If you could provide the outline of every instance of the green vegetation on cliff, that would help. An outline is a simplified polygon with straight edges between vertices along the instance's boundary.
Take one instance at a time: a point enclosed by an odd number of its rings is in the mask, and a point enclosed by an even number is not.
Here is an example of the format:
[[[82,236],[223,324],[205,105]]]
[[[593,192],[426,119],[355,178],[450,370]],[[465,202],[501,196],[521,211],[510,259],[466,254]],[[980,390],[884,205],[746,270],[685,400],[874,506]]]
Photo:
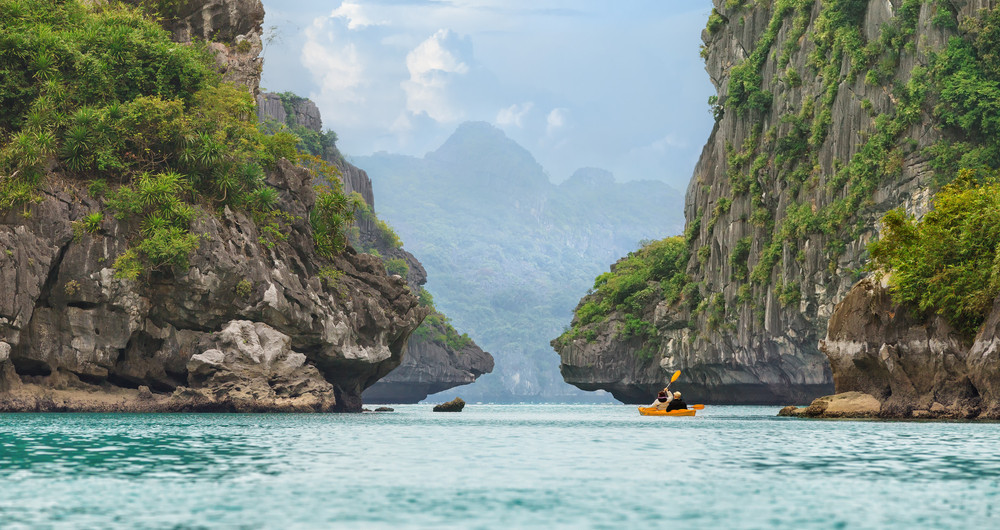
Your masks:
[[[970,336],[974,335],[991,309],[1000,289],[1000,183],[993,177],[979,184],[971,170],[962,170],[959,177],[938,192],[934,200],[934,209],[919,221],[898,208],[883,216],[881,238],[869,245],[873,267],[890,273],[889,282],[895,300],[912,304],[920,310],[941,314],[958,329]]]
[[[949,131],[950,138],[928,149],[924,154],[932,159],[932,164],[937,172],[939,185],[945,183],[962,169],[995,169],[1000,167],[1000,81],[1000,6],[991,10],[982,11],[979,17],[965,20],[961,28],[963,34],[950,40],[947,49],[933,57],[931,72],[933,77],[936,103],[933,113]]]
[[[921,310],[940,314],[959,330],[973,336],[988,313],[1000,290],[1000,234],[997,230],[1000,208],[1000,186],[995,178],[1000,165],[1000,79],[1000,8],[981,11],[978,17],[963,20],[960,36],[951,38],[946,49],[932,56],[929,71],[929,91],[936,103],[931,113],[949,134],[945,139],[925,149],[922,154],[929,158],[936,173],[935,184],[948,183],[934,197],[932,211],[918,221],[901,210],[893,210],[883,217],[881,239],[869,245],[874,268],[890,272],[890,283],[893,295],[898,301],[912,303]]]
[[[319,132],[297,123],[295,107],[308,100],[291,92],[283,92],[277,94],[284,108],[286,116],[286,123],[278,124],[273,121],[266,123],[267,127],[275,132],[280,131],[287,131],[299,138],[297,145],[298,151],[322,158],[336,151],[337,134],[331,130]]]
[[[420,287],[418,297],[420,306],[430,308],[431,312],[414,332],[413,336],[426,341],[436,342],[452,350],[458,352],[474,344],[473,340],[465,333],[459,334],[452,325],[450,319],[435,308],[431,293]]]
[[[0,209],[24,206],[26,216],[31,203],[41,200],[40,190],[47,175],[58,174],[90,183],[90,192],[106,196],[106,204],[119,219],[133,218],[138,226],[128,251],[114,265],[119,276],[135,279],[144,271],[183,268],[201,238],[189,231],[198,204],[210,211],[228,206],[251,213],[261,228],[263,241],[281,241],[287,219],[276,208],[279,193],[265,183],[265,174],[283,157],[295,162],[297,137],[287,133],[268,135],[257,124],[254,99],[247,91],[222,81],[210,51],[201,44],[178,44],[143,10],[116,3],[88,5],[75,1],[0,0],[0,191]],[[339,207],[322,198],[339,194],[338,188],[321,195],[320,206],[330,213]],[[334,218],[331,230],[342,232],[348,226]]]
[[[697,297],[697,291],[688,287],[690,280],[685,271],[689,256],[687,244],[680,235],[661,240],[648,242],[612,266],[611,271],[597,276],[592,290],[576,309],[572,327],[561,335],[557,341],[565,342],[581,336],[592,340],[595,336],[591,325],[602,323],[615,311],[623,316],[623,322],[618,334],[624,338],[639,336],[649,339],[655,337],[655,327],[643,318],[661,300],[673,303],[681,300],[693,307],[700,301]]]
[[[781,46],[777,64],[784,69],[806,36],[814,46],[807,59],[808,72],[800,72],[790,65],[776,81],[794,88],[803,86],[803,76],[812,73],[821,87],[815,97],[805,97],[801,105],[783,113],[775,125],[760,124],[739,149],[728,147],[728,172],[734,197],[749,196],[753,212],[748,221],[758,228],[762,244],[758,253],[746,252],[730,259],[732,269],[749,268],[750,289],[773,287],[780,300],[791,301],[800,297],[790,289],[798,284],[782,282],[780,272],[796,265],[783,262],[789,255],[800,261],[805,243],[817,234],[823,236],[831,274],[836,271],[837,261],[848,244],[870,228],[862,215],[872,207],[875,190],[902,174],[904,159],[913,153],[916,143],[905,135],[932,111],[927,103],[948,92],[955,60],[946,59],[963,39],[955,39],[944,54],[929,53],[929,66],[922,66],[918,60],[909,71],[900,71],[902,56],[916,53],[916,29],[923,0],[904,0],[893,18],[884,24],[878,38],[866,42],[861,28],[869,2],[865,0],[822,1],[811,33],[805,34],[815,0],[778,0],[771,3],[771,21],[748,59],[733,69],[733,77],[743,82],[731,86],[723,101],[727,108],[739,113],[769,110],[752,102],[768,100],[771,94],[752,96],[758,91],[767,91],[759,79],[764,59],[777,48],[777,36],[785,24],[792,23]],[[831,129],[833,107],[841,88],[862,76],[866,84],[886,87],[895,99],[890,111],[874,116],[871,129],[861,136],[862,145],[848,161],[834,161],[832,173],[824,174],[819,156]],[[788,199],[781,211],[776,197],[764,192],[775,187],[771,177],[784,184]],[[934,2],[936,24],[945,25],[955,17],[941,2]],[[947,157],[957,150],[946,144],[930,150],[938,155],[940,166],[954,165]],[[755,297],[746,296],[737,301],[753,305],[757,315],[763,315]],[[816,192],[825,190],[833,199],[817,205]],[[967,95],[966,101],[983,101],[983,94]],[[940,176],[940,184],[953,177],[954,173]],[[936,112],[946,125],[950,120],[940,115],[941,104]],[[861,107],[871,109],[871,101],[861,103]]]
[[[638,351],[662,342],[662,336],[685,324],[704,340],[714,343],[713,331],[734,329],[733,321],[762,328],[769,299],[810,321],[820,321],[818,307],[829,303],[836,283],[859,279],[867,258],[858,242],[872,235],[875,222],[894,199],[895,184],[933,170],[931,192],[946,185],[966,168],[981,176],[1000,168],[1000,34],[1000,8],[987,9],[959,19],[959,9],[950,2],[935,0],[902,0],[885,6],[866,0],[731,0],[717,3],[707,21],[705,56],[711,70],[728,76],[727,91],[709,100],[720,127],[717,138],[724,148],[724,175],[695,175],[703,186],[692,186],[693,206],[684,233],[688,262],[679,267],[688,304],[677,305],[658,330],[647,325],[657,301],[674,300],[662,277],[649,278],[644,311],[601,294],[598,288],[578,305],[574,326],[560,339],[593,338],[609,331],[600,324],[616,311],[626,330],[639,330],[647,339]],[[922,307],[941,311],[965,330],[981,308],[984,290],[963,292],[972,283],[956,280],[955,284],[921,299]],[[926,287],[908,273],[893,276],[898,292],[915,293]],[[757,38],[727,71],[734,40],[742,43],[750,27]],[[653,267],[651,262],[636,266],[632,261],[654,259],[650,253],[638,252],[621,261],[631,270]],[[615,281],[627,285],[632,275],[623,270]],[[901,225],[891,214],[886,222]],[[870,25],[882,18],[877,30]]]

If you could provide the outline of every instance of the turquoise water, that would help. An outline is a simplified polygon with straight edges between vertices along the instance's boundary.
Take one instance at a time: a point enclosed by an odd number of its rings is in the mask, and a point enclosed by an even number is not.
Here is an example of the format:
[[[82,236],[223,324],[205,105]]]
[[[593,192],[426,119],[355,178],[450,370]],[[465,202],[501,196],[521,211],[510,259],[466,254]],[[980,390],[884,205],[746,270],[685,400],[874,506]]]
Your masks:
[[[396,406],[396,413],[352,415],[162,415],[48,414],[0,415],[0,527],[183,527],[496,528],[519,527],[670,528],[993,527],[1000,522],[1000,424],[780,420],[772,407],[710,407],[694,418],[646,418],[627,405],[469,405],[463,413],[432,413],[428,405]]]

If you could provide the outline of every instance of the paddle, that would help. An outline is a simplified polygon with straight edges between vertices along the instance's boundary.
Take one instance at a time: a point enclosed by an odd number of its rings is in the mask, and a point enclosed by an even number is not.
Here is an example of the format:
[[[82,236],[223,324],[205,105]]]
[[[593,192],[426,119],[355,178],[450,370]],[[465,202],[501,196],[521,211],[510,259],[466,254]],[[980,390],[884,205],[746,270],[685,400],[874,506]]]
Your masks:
[[[690,408],[697,410],[703,410],[705,407],[705,405],[701,404],[694,404],[696,405],[691,405]]]

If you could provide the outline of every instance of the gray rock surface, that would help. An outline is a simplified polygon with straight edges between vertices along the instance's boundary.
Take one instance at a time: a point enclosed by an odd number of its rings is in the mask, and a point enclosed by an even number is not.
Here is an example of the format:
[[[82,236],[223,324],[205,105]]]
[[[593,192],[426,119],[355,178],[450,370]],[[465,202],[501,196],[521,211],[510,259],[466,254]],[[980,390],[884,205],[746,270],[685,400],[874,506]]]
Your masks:
[[[867,277],[858,282],[837,306],[830,320],[827,337],[819,346],[829,358],[837,393],[859,392],[870,396],[881,405],[877,416],[897,418],[915,417],[980,418],[1000,418],[1000,399],[997,375],[1000,371],[1000,354],[996,347],[1000,333],[1000,299],[995,305],[988,319],[972,342],[959,334],[938,315],[923,316],[912,307],[892,302],[886,282]],[[820,404],[814,402],[812,416],[831,416],[828,412],[815,410]]]
[[[183,399],[191,400],[192,404],[217,408],[221,405],[234,410],[253,409],[273,410],[285,408],[296,410],[333,410],[336,404],[334,388],[313,365],[308,363],[305,354],[292,351],[290,337],[260,322],[232,321],[219,332],[203,337],[198,349],[203,351],[192,356],[187,364],[188,388],[178,388],[174,393]]]
[[[0,215],[0,269],[5,289],[0,290],[0,341],[10,346],[8,361],[24,382],[57,389],[83,384],[133,388],[143,385],[163,394],[184,386],[197,390],[217,387],[236,399],[246,395],[218,386],[226,377],[206,375],[206,350],[227,350],[205,344],[206,337],[230,328],[233,320],[253,321],[260,342],[281,345],[288,336],[290,350],[280,358],[304,360],[297,368],[311,373],[295,375],[307,384],[279,378],[270,395],[260,387],[258,409],[275,397],[313,395],[311,410],[361,411],[361,392],[399,364],[408,338],[426,314],[402,279],[388,276],[378,258],[349,251],[330,264],[343,272],[336,287],[325,286],[317,274],[324,261],[314,251],[308,214],[316,197],[308,171],[282,161],[267,181],[280,192],[279,206],[296,217],[287,240],[270,249],[261,245],[256,224],[244,214],[226,209],[221,214],[200,210],[191,230],[204,235],[187,271],[174,275],[154,272],[137,282],[114,278],[111,266],[126,247],[127,222],[106,218],[99,234],[75,236],[71,224],[89,212],[102,209],[100,202],[88,196],[79,183],[51,176],[42,202]],[[244,353],[231,358],[236,365],[218,369],[231,374],[247,373]],[[190,362],[201,354],[202,363]]]
[[[833,391],[834,375],[818,346],[836,305],[853,286],[866,258],[866,243],[876,234],[877,220],[888,210],[901,206],[917,216],[927,211],[932,171],[919,152],[941,138],[942,133],[932,120],[924,120],[901,135],[915,142],[903,157],[899,176],[884,180],[857,212],[855,220],[863,230],[832,259],[827,249],[839,239],[816,230],[782,246],[781,258],[771,270],[767,282],[749,284],[736,267],[753,271],[791,206],[804,203],[817,212],[845,195],[827,186],[839,168],[856,154],[874,128],[874,117],[894,111],[893,93],[879,84],[866,84],[863,73],[840,83],[830,110],[830,124],[808,184],[795,194],[775,161],[775,147],[765,150],[766,162],[756,175],[760,195],[735,192],[729,175],[727,145],[738,151],[758,124],[765,132],[773,126],[776,139],[788,135],[793,125],[781,117],[798,112],[806,103],[819,105],[824,84],[807,62],[816,47],[811,37],[823,2],[814,3],[805,32],[786,67],[778,66],[780,51],[794,25],[791,16],[786,17],[761,69],[762,86],[774,95],[768,111],[741,115],[727,110],[716,125],[703,150],[686,194],[685,218],[693,237],[688,272],[706,300],[715,297],[725,316],[714,321],[709,310],[698,311],[664,302],[646,309],[645,319],[657,327],[658,343],[616,339],[622,319],[613,315],[592,342],[581,337],[565,345],[554,344],[561,355],[564,380],[586,390],[605,389],[628,403],[646,403],[673,370],[683,369],[685,394],[701,402],[779,404],[807,401]],[[728,94],[731,69],[745,60],[770,24],[774,3],[757,3],[743,9],[727,8],[725,0],[713,1],[727,22],[716,33],[702,33],[707,49],[706,68],[722,99]],[[927,64],[930,52],[941,49],[953,33],[933,26],[933,3],[924,2],[917,25],[914,52],[902,53],[893,83],[906,84],[914,65]],[[863,25],[867,38],[874,38],[902,5],[902,1],[870,0]],[[961,21],[992,2],[978,1],[955,3]],[[733,260],[734,250],[747,237],[751,244],[745,260]],[[797,291],[791,301],[782,301],[778,282]],[[733,202],[710,223],[713,212],[725,199]],[[785,81],[787,70],[801,75],[800,85]],[[702,263],[696,253],[704,247],[709,253]],[[755,214],[774,223],[754,223]],[[637,355],[642,349],[653,349],[652,354]],[[865,100],[871,103],[871,111],[862,108]]]
[[[429,395],[455,387],[472,383],[480,376],[493,370],[494,360],[491,355],[485,352],[473,343],[463,348],[456,350],[443,341],[436,341],[429,338],[415,335],[410,338],[402,364],[391,373],[364,391],[363,398],[366,403],[416,403],[424,399]],[[442,334],[444,330],[436,330]]]
[[[274,93],[261,92],[257,95],[258,117],[261,123],[271,120],[280,124],[289,124],[289,116],[279,95]],[[320,111],[313,101],[303,98],[297,98],[292,105],[291,124],[299,125],[320,133],[322,129],[322,121]]]
[[[186,43],[197,40],[207,42],[210,49],[215,53],[218,68],[226,80],[246,87],[255,95],[258,91],[263,60],[259,56],[262,50],[262,26],[265,12],[261,0],[180,0],[175,6],[169,7],[164,15],[163,26],[172,33],[174,41]],[[132,4],[156,4],[147,0],[124,0]]]

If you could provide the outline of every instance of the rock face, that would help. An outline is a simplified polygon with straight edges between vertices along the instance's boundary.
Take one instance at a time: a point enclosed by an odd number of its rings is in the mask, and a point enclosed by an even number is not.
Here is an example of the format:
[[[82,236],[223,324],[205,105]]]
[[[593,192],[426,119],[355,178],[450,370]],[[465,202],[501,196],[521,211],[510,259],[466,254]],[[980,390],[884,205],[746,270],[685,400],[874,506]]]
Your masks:
[[[485,352],[473,343],[459,349],[454,348],[443,341],[437,341],[414,334],[410,339],[403,362],[397,369],[364,391],[363,398],[366,403],[416,403],[433,394],[458,386],[472,383],[480,376],[493,370],[494,361],[491,355]],[[435,330],[439,335],[445,330]]]
[[[217,64],[225,80],[248,87],[255,95],[258,91],[263,60],[259,56],[262,50],[262,26],[265,13],[261,0],[182,0],[164,14],[164,27],[173,33],[173,39],[178,42],[205,41],[216,55]],[[148,0],[131,0],[131,3],[148,4]]]
[[[128,249],[128,236],[139,228],[107,216],[94,234],[76,228],[84,215],[105,210],[102,200],[90,197],[84,183],[53,172],[46,176],[39,202],[0,212],[0,393],[0,410],[260,410],[361,411],[361,392],[401,363],[408,338],[428,313],[402,278],[388,275],[380,259],[349,249],[331,262],[317,255],[308,218],[316,199],[311,173],[282,159],[267,176],[267,183],[278,192],[277,206],[289,215],[287,239],[264,245],[257,224],[243,212],[197,208],[190,232],[202,235],[186,271],[148,271],[137,282],[115,278],[111,264]],[[259,0],[190,0],[177,5],[178,18],[164,21],[179,40],[213,39],[225,50],[225,76],[255,91],[259,78],[259,36],[263,13]],[[321,279],[321,266],[337,270],[336,280]]]
[[[416,403],[431,394],[473,382],[480,376],[493,370],[494,364],[493,358],[474,343],[457,349],[433,337],[444,336],[445,329],[434,329],[429,333],[412,335],[401,366],[364,392],[363,399],[369,403]],[[257,96],[259,120],[263,123],[268,120],[288,124],[297,124],[319,133],[322,129],[322,121],[319,110],[311,100],[289,96],[287,108],[279,95],[265,92]],[[387,244],[373,217],[362,217],[355,220],[358,230],[357,241],[360,246],[374,249],[387,260],[400,259],[407,263],[408,271],[405,279],[412,292],[416,292],[427,282],[427,273],[418,259],[406,250]],[[340,170],[344,193],[357,192],[365,201],[371,211],[376,211],[371,179],[365,171],[346,161],[334,145],[324,153],[324,158]]]
[[[8,352],[5,371],[12,366],[22,381],[57,390],[83,384],[133,388],[144,385],[158,392],[174,392],[181,386],[213,392],[197,392],[222,402],[243,400],[254,392],[263,397],[261,407],[278,398],[309,404],[311,410],[361,411],[361,392],[400,364],[407,339],[426,314],[401,278],[388,276],[378,258],[349,251],[333,263],[343,273],[335,286],[326,286],[317,274],[321,261],[314,251],[308,214],[316,198],[309,172],[282,161],[267,181],[280,192],[279,206],[296,217],[287,240],[272,250],[260,245],[257,225],[244,214],[226,210],[219,216],[202,210],[191,228],[204,236],[186,272],[175,277],[154,273],[137,283],[115,278],[110,265],[126,250],[128,226],[110,217],[96,235],[74,235],[73,222],[102,206],[73,181],[61,181],[53,175],[43,201],[23,211],[7,211],[0,220],[0,348]],[[243,333],[251,345],[256,341],[269,353],[226,353],[234,341],[233,320],[251,322],[256,334]],[[257,381],[243,391],[211,384],[242,381]],[[265,359],[262,365],[250,370],[247,359]],[[192,396],[177,396],[185,403]]]
[[[257,95],[258,117],[262,123],[269,119],[279,123],[298,125],[320,133],[322,129],[322,121],[320,111],[312,100],[296,97],[291,102],[291,115],[287,112],[280,96],[274,93],[262,92]]]
[[[850,54],[833,55],[838,47],[817,47],[825,33],[816,23],[849,3],[797,2],[784,13],[775,13],[779,2],[752,3],[714,0],[716,13],[703,35],[707,70],[718,91],[717,123],[698,162],[685,199],[686,235],[690,252],[687,273],[694,288],[675,303],[663,301],[646,306],[643,317],[657,329],[652,340],[618,338],[623,315],[612,315],[591,341],[580,337],[567,344],[554,344],[561,355],[563,378],[582,389],[609,389],[620,401],[646,403],[673,370],[682,369],[685,394],[697,401],[713,403],[802,403],[832,391],[835,376],[818,346],[835,307],[857,280],[866,258],[866,244],[875,234],[878,219],[888,210],[901,206],[915,215],[927,211],[932,170],[920,151],[943,137],[933,120],[919,120],[904,127],[885,156],[895,162],[874,169],[879,176],[871,192],[852,198],[853,183],[845,169],[879,131],[874,122],[879,115],[893,116],[900,100],[897,91],[910,80],[915,67],[928,64],[930,52],[941,50],[955,31],[932,23],[937,8],[930,2],[920,2],[914,16],[902,21],[903,0],[870,0],[862,11],[844,14],[864,42],[878,39],[884,25],[913,24],[912,40],[895,57],[891,74],[877,83],[866,79],[867,67],[852,65]],[[729,100],[734,71],[759,57],[759,84],[771,100],[748,110],[737,110]],[[953,2],[959,23],[991,2]],[[751,83],[755,78],[741,77],[739,81]]]
[[[884,282],[867,278],[857,283],[836,308],[830,320],[827,338],[819,345],[829,358],[837,393],[864,393],[880,405],[876,410],[879,417],[903,418],[907,417],[1000,418],[1000,396],[997,391],[1000,356],[997,346],[1000,333],[1000,300],[973,342],[964,338],[939,316],[922,317],[914,308],[894,303]],[[811,407],[813,417],[836,415],[823,409],[818,399]]]
[[[236,410],[262,408],[269,410],[285,408],[296,410],[332,410],[336,405],[333,385],[326,381],[314,365],[308,364],[305,355],[291,350],[291,338],[260,322],[232,321],[219,332],[203,337],[196,350],[202,352],[191,357],[187,364],[189,388],[174,392],[191,400],[194,406],[208,403]]]

